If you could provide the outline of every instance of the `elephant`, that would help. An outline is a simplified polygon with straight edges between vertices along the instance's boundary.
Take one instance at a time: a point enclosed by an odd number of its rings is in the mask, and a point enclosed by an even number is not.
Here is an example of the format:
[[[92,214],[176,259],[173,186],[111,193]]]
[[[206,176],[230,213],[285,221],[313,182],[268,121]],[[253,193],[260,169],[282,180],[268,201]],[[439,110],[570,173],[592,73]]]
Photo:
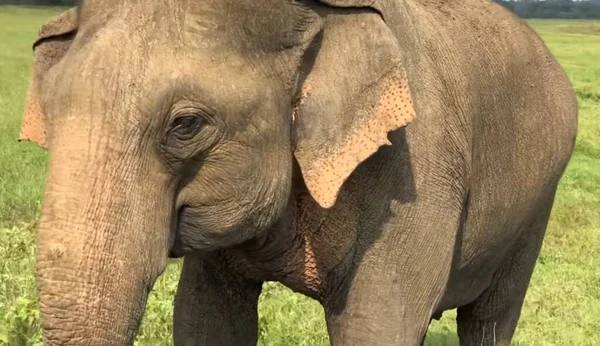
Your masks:
[[[263,282],[276,281],[322,304],[331,345],[422,345],[429,324],[447,310],[456,309],[460,345],[510,345],[548,224],[558,185],[571,157],[577,133],[578,105],[571,81],[539,36],[522,20],[490,0],[270,0],[141,1],[85,0],[42,25],[33,47],[34,62],[19,141],[31,141],[48,151],[49,165],[38,231],[36,276],[45,344],[52,345],[132,345],[151,290],[170,258],[182,258],[183,266],[174,301],[174,345],[255,345],[257,341],[257,303]]]

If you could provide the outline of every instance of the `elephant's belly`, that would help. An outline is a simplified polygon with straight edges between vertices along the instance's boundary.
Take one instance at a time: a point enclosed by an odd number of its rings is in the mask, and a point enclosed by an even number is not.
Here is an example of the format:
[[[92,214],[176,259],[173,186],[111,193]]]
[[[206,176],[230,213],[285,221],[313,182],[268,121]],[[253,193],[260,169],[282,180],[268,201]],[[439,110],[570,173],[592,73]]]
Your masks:
[[[456,268],[451,274],[445,293],[437,312],[455,308],[469,304],[478,298],[491,284],[495,274],[506,260],[512,253],[513,246],[520,237],[521,233],[525,230],[522,226],[525,222],[525,217],[516,217],[509,222],[496,222],[484,220],[498,220],[498,218],[491,219],[487,213],[478,216],[478,220],[470,220],[464,230],[461,244],[457,247],[456,258],[457,263]]]
[[[452,273],[451,278],[448,283],[444,296],[435,314],[469,304],[478,298],[490,285],[496,268],[492,268],[483,266],[470,265],[456,272]]]

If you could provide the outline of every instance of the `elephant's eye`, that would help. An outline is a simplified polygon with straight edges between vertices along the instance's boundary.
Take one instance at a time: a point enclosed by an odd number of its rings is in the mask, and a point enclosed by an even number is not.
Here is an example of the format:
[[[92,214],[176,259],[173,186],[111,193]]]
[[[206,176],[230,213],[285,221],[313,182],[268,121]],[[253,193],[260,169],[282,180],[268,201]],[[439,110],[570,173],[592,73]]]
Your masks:
[[[185,115],[177,118],[173,121],[171,129],[169,133],[174,136],[181,140],[187,140],[191,139],[198,134],[198,133],[206,123],[206,119],[200,116],[196,115]]]

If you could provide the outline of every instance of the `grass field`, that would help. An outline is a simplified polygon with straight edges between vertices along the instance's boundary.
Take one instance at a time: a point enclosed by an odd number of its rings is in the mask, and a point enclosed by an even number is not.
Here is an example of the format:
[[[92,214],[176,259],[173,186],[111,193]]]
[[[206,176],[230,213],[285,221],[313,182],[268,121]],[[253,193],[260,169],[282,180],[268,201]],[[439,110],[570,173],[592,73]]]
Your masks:
[[[575,154],[561,183],[546,240],[534,274],[514,341],[515,345],[541,346],[550,345],[600,345],[600,209],[600,63],[600,22],[584,21],[530,21],[531,25],[537,30],[564,67],[575,86],[580,102],[580,129]],[[46,152],[29,143],[16,143],[31,64],[31,46],[39,26],[59,10],[0,7],[0,129],[0,345],[41,345],[34,277],[35,225],[38,215],[47,163]],[[294,294],[277,284],[270,283],[265,286],[260,305],[260,345],[328,345],[322,310],[318,304],[302,296]],[[173,261],[164,275],[157,283],[151,297],[136,345],[171,345],[172,298],[177,286],[179,262]],[[458,345],[455,329],[454,312],[447,312],[441,321],[432,323],[426,345]]]

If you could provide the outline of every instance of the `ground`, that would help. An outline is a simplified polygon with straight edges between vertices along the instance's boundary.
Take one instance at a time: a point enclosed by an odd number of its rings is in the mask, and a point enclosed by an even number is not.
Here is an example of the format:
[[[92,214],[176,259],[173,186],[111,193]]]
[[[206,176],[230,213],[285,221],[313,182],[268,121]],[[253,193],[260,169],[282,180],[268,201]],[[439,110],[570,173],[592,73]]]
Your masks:
[[[600,21],[538,21],[529,22],[540,34],[567,72],[575,87],[580,103],[580,127],[575,154],[561,183],[544,247],[536,267],[513,344],[541,346],[552,345],[600,345],[600,249],[600,63]],[[0,7],[0,125],[0,345],[41,345],[34,276],[35,226],[38,216],[47,164],[46,152],[29,143],[18,143],[17,139],[30,72],[32,42],[40,25],[60,10]],[[262,294],[259,308],[260,322],[260,345],[328,345],[322,309],[317,303],[270,282]],[[172,297],[176,289],[180,261],[172,261],[167,271],[157,283],[151,296],[136,345],[171,345]],[[458,346],[454,323],[455,311],[450,311],[438,322],[433,323],[427,336],[427,345]]]

